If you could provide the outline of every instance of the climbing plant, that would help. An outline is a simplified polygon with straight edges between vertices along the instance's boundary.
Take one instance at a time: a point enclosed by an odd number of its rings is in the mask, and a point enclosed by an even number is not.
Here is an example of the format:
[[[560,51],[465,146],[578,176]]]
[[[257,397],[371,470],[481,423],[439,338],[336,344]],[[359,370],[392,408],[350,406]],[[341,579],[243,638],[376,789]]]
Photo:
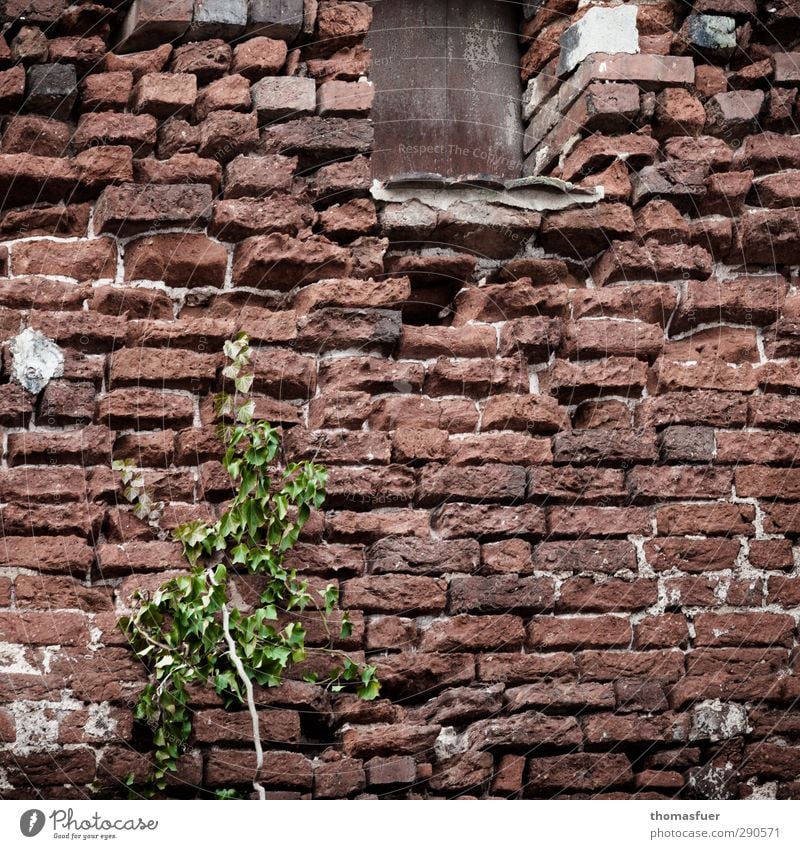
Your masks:
[[[321,682],[336,692],[351,687],[361,699],[375,699],[380,687],[373,665],[356,663],[334,646],[335,636],[328,629],[328,618],[338,604],[338,589],[333,583],[315,594],[295,570],[284,567],[284,557],[297,540],[313,509],[319,508],[325,499],[326,469],[310,461],[284,464],[279,461],[280,432],[265,421],[254,420],[255,404],[250,395],[254,375],[248,371],[253,354],[246,334],[225,342],[223,377],[233,385],[234,393],[222,393],[214,399],[223,449],[221,460],[231,478],[234,494],[223,513],[213,525],[197,519],[177,527],[172,534],[181,544],[190,570],[165,582],[154,592],[138,591],[132,597],[130,615],[119,620],[134,653],[148,669],[148,681],[135,707],[135,716],[153,728],[154,764],[149,786],[163,790],[169,772],[174,770],[192,732],[189,686],[210,682],[229,708],[246,704],[251,717],[256,760],[253,784],[262,799],[265,793],[259,781],[264,761],[253,683],[268,687],[279,686],[287,669],[316,651],[331,654],[333,670]],[[136,515],[156,525],[164,505],[148,496],[143,475],[131,459],[113,462],[121,476],[124,495],[133,504]],[[264,581],[258,605],[245,611],[231,602],[231,579],[237,574],[259,575]],[[327,647],[310,648],[305,645],[305,631],[296,614],[313,608],[321,617],[330,640]],[[345,611],[340,618],[339,638],[348,637],[353,627]]]

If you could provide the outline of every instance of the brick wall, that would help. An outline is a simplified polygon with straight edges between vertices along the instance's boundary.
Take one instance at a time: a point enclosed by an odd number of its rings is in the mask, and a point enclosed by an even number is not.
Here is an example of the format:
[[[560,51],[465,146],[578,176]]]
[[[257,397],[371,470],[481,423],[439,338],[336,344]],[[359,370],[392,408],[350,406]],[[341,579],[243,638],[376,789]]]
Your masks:
[[[244,328],[260,350],[255,360],[257,414],[283,426],[289,456],[315,457],[330,468],[329,499],[290,558],[316,585],[337,580],[356,627],[346,647],[378,664],[383,698],[369,705],[297,680],[257,694],[269,747],[265,780],[272,796],[776,797],[800,796],[800,673],[797,644],[800,580],[793,547],[800,530],[798,318],[800,135],[796,135],[800,24],[797,4],[728,0],[641,3],[627,18],[617,55],[581,54],[592,38],[592,13],[571,0],[529,4],[522,30],[526,171],[605,190],[603,202],[538,213],[463,204],[439,215],[419,201],[376,203],[370,195],[369,54],[361,44],[372,14],[363,2],[269,2],[205,2],[206,15],[193,15],[192,2],[67,6],[65,0],[4,0],[0,44],[0,218],[3,462],[0,471],[0,795],[11,798],[123,795],[122,777],[147,773],[147,733],[132,723],[131,708],[144,678],[115,625],[133,588],[155,585],[184,564],[175,545],[132,516],[109,469],[112,457],[137,458],[153,493],[169,502],[163,526],[212,515],[229,495],[213,431],[211,396],[218,387],[222,341]],[[225,714],[212,692],[197,691],[194,737],[169,792],[185,797],[248,783],[254,761],[245,714]],[[39,330],[63,352],[63,370],[35,394],[18,385],[11,342],[25,327]]]

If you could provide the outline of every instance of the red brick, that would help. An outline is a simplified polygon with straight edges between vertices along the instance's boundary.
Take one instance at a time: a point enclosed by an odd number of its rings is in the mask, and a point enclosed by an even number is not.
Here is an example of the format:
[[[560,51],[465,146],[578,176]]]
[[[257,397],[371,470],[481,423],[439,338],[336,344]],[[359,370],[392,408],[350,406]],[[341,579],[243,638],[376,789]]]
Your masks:
[[[510,539],[492,543],[486,543],[480,547],[483,571],[490,573],[505,573],[526,574],[532,572],[533,564],[531,560],[531,545],[523,540]]]
[[[87,587],[79,580],[69,577],[61,578],[50,575],[46,577],[19,575],[15,583],[15,594],[18,607],[35,608],[51,611],[57,609],[76,609],[91,613],[113,612],[112,588],[102,587]]]
[[[38,156],[64,156],[69,147],[70,135],[69,125],[54,118],[43,118],[37,115],[15,115],[7,121],[3,135],[2,149],[3,153],[29,153]]]
[[[705,129],[706,133],[728,139],[740,139],[756,130],[758,117],[764,102],[764,93],[760,91],[732,91],[713,95],[707,102],[705,107],[707,116]]]
[[[656,520],[659,533],[675,535],[686,534],[705,534],[712,535],[749,534],[753,533],[754,508],[750,504],[700,503],[679,504],[658,508],[656,512]]]
[[[722,362],[710,360],[700,361],[693,364],[685,364],[660,357],[653,368],[652,375],[655,390],[659,393],[692,390],[708,390],[748,392],[756,388],[758,380],[758,371],[749,364],[737,366]]]
[[[637,319],[647,323],[666,325],[677,303],[677,293],[674,287],[667,284],[634,284],[627,286],[616,286],[605,289],[579,289],[571,292],[574,318],[595,317],[613,317]]]
[[[287,47],[285,41],[260,36],[243,42],[235,46],[231,68],[231,72],[241,74],[253,83],[265,76],[271,76],[279,73],[286,60],[287,54]]]
[[[394,755],[425,754],[433,745],[441,729],[439,725],[407,725],[403,724],[391,725],[376,724],[371,726],[352,727],[344,730],[342,734],[342,749],[347,756],[368,757],[379,755]]]
[[[578,257],[592,256],[607,248],[613,239],[623,239],[634,234],[634,222],[630,208],[623,204],[606,204],[586,209],[579,208],[550,214],[545,217],[541,232],[541,242],[547,251],[560,254]]]
[[[21,66],[17,66],[7,70],[0,71],[0,107],[7,113],[16,111],[22,104],[25,92],[25,84],[26,80],[25,69]]]
[[[545,708],[552,710],[571,710],[589,707],[604,707],[613,708],[615,704],[614,692],[610,684],[578,684],[571,682],[554,682],[529,684],[509,689],[504,693],[509,709],[513,711],[531,707]]]
[[[12,466],[55,462],[85,465],[109,462],[114,434],[103,426],[89,426],[78,430],[59,432],[18,432],[8,434],[8,463]]]
[[[701,101],[682,88],[667,88],[659,94],[656,100],[655,116],[656,120],[656,135],[660,138],[666,138],[670,136],[697,136],[702,132],[706,119],[706,115]]]
[[[187,426],[192,423],[194,416],[194,405],[191,398],[185,395],[176,395],[152,389],[116,389],[98,398],[96,418],[112,427],[126,427],[137,426],[144,429],[168,426],[173,427]]]
[[[96,772],[96,755],[94,750],[88,747],[81,747],[72,749],[41,753],[33,752],[23,755],[6,751],[0,759],[0,764],[7,776],[8,783],[13,787],[28,788],[33,784],[53,787],[55,792],[58,785],[69,783],[75,785],[86,785],[94,781]]]
[[[77,184],[78,176],[73,163],[68,159],[33,155],[28,153],[8,154],[2,153],[0,157],[0,190],[3,194],[7,206],[27,205],[33,196],[40,202],[56,203],[69,196]]]
[[[539,616],[532,619],[528,629],[528,645],[536,651],[549,651],[563,649],[625,648],[630,645],[632,637],[631,625],[628,620],[619,616],[571,617],[547,617]]]
[[[228,254],[224,246],[199,234],[180,233],[149,236],[132,241],[125,246],[125,281],[140,279],[163,281],[166,285],[177,288],[201,286],[213,286],[220,287],[224,284],[227,265]]]
[[[413,783],[416,777],[416,763],[412,756],[391,756],[387,757],[374,757],[365,764],[367,782],[368,786],[382,787]]]
[[[651,717],[621,716],[600,713],[588,717],[582,722],[586,742],[592,745],[616,743],[641,743],[686,741],[687,737],[689,717],[685,715],[665,714]]]
[[[561,791],[568,788],[590,791],[601,791],[617,785],[626,785],[632,780],[633,776],[629,760],[622,754],[587,754],[578,753],[540,758],[533,758],[528,762],[527,781],[526,786],[529,792],[535,793]]]
[[[645,556],[650,566],[657,571],[665,571],[676,568],[682,571],[702,573],[708,570],[733,569],[740,550],[739,540],[711,539],[686,539],[682,537],[657,537],[645,543]]]
[[[341,79],[349,81],[358,80],[368,74],[371,66],[371,51],[363,45],[356,45],[352,47],[344,47],[334,53],[328,59],[311,59],[307,62],[309,74],[316,79],[324,80],[333,79]]]
[[[369,571],[378,574],[386,573],[441,574],[448,572],[471,572],[476,569],[479,561],[479,544],[473,540],[444,541],[421,539],[410,536],[382,539],[367,550],[366,558]]]
[[[478,660],[478,679],[487,682],[502,682],[508,684],[520,684],[538,680],[550,680],[554,678],[573,679],[576,675],[576,666],[573,657],[566,651],[541,655],[530,655],[513,653],[481,655]]]
[[[635,466],[627,474],[627,483],[630,494],[636,500],[664,500],[670,498],[705,498],[729,496],[731,492],[732,478],[729,470],[710,467],[698,467],[678,466],[657,468],[641,466]]]
[[[334,541],[352,541],[374,542],[389,534],[426,536],[430,530],[430,517],[427,511],[404,509],[378,513],[367,513],[351,511],[339,511],[326,517],[326,528]]]
[[[0,233],[4,236],[18,236],[22,234],[29,236],[87,236],[90,204],[78,204],[66,206],[62,203],[56,205],[30,208],[21,210],[10,210],[3,215],[0,221]]]
[[[523,785],[523,779],[526,760],[523,756],[507,754],[502,756],[498,764],[492,783],[492,793],[502,795],[509,795],[519,792]]]
[[[610,429],[597,427],[589,430],[583,430],[557,434],[554,439],[553,454],[555,463],[572,463],[576,465],[629,465],[630,463],[652,461],[656,459],[655,431],[648,429]]]
[[[544,744],[559,748],[570,748],[580,744],[581,736],[579,727],[574,717],[550,717],[532,710],[509,717],[500,717],[474,722],[467,733],[470,744],[476,748],[511,747],[523,747],[527,750]]]
[[[443,620],[434,620],[427,629],[422,630],[421,651],[444,651],[511,650],[521,646],[525,638],[525,630],[519,617],[506,615],[490,616],[471,616],[464,614]]]
[[[14,274],[24,275],[49,274],[56,273],[83,281],[104,278],[112,279],[116,276],[117,250],[115,243],[109,239],[93,239],[76,242],[63,242],[40,240],[20,243],[13,247],[12,258]]]
[[[196,353],[192,351],[163,348],[122,348],[114,352],[111,358],[109,375],[111,387],[134,383],[138,386],[153,386],[169,388],[183,388],[198,391],[214,381],[219,360],[217,355]]]
[[[660,354],[664,344],[664,335],[661,326],[642,323],[592,319],[580,321],[566,325],[561,351],[570,359],[589,359],[612,356],[625,357],[635,357],[645,360],[652,360]]]
[[[552,579],[545,577],[526,577],[520,578],[514,575],[498,575],[488,577],[466,576],[454,576],[450,583],[449,608],[454,613],[466,612],[479,613],[507,613],[513,611],[541,611],[553,608],[554,585]]]
[[[14,502],[25,503],[29,501],[55,502],[84,500],[86,496],[86,484],[84,471],[77,469],[59,469],[51,467],[15,468],[0,470],[0,497],[3,502]]]
[[[568,290],[561,285],[545,286],[535,286],[530,279],[525,278],[506,284],[495,284],[463,290],[456,298],[456,310],[453,326],[460,326],[470,321],[492,322],[538,315],[558,316],[563,313],[567,302]]]
[[[170,542],[143,542],[138,541],[122,544],[102,544],[97,547],[98,567],[104,577],[126,576],[139,571],[164,571],[172,569],[187,569],[188,565],[178,544]]]
[[[750,540],[749,545],[748,561],[756,568],[771,569],[791,569],[794,564],[791,541],[783,539],[774,539],[770,540]]]
[[[160,160],[150,157],[134,160],[134,172],[135,182],[145,184],[181,185],[186,183],[195,184],[208,183],[214,193],[218,192],[222,179],[222,165],[212,160],[204,159],[193,153],[177,153],[168,159]]]
[[[105,71],[130,71],[136,80],[146,73],[158,72],[163,69],[172,54],[172,47],[168,44],[163,44],[151,50],[125,55],[119,55],[112,53],[105,54]]]
[[[130,235],[160,227],[201,227],[209,220],[211,211],[211,191],[208,185],[172,185],[164,186],[154,185],[140,186],[129,184],[105,189],[95,208],[95,228],[98,233],[106,232],[121,235]]]
[[[650,535],[652,519],[650,511],[645,508],[622,508],[586,506],[584,507],[553,507],[548,510],[548,527],[551,534],[558,536],[587,536],[592,535],[623,536],[629,534],[639,534]]]
[[[245,113],[229,110],[219,110],[211,113],[202,123],[199,128],[198,151],[201,156],[214,158],[221,162],[228,162],[240,154],[246,153],[256,148],[258,141],[257,119],[255,113]]]
[[[551,433],[569,427],[565,409],[559,406],[555,400],[546,396],[530,395],[495,395],[486,401],[481,422],[482,430],[526,430],[536,433]]]
[[[387,464],[390,459],[390,447],[388,437],[382,433],[359,432],[343,433],[332,433],[324,431],[306,431],[300,428],[295,428],[286,436],[285,449],[295,460],[310,459],[320,463],[355,464]]]
[[[595,572],[610,574],[625,570],[634,571],[636,567],[636,553],[632,544],[626,540],[610,540],[551,541],[543,542],[536,546],[534,557],[534,564],[536,569],[558,572],[570,571],[577,572]]]
[[[620,136],[607,136],[597,133],[577,144],[564,163],[561,175],[563,179],[572,181],[586,174],[607,168],[622,154],[633,169],[637,169],[653,163],[659,146],[656,140],[645,134],[631,134]]]
[[[235,284],[287,291],[299,283],[312,283],[318,280],[333,277],[346,277],[351,269],[350,259],[344,250],[320,236],[297,240],[285,234],[276,233],[268,236],[259,236],[248,239],[238,245],[234,254],[233,280]]]
[[[721,614],[701,613],[694,616],[695,645],[720,647],[727,646],[736,647],[754,645],[777,646],[792,646],[795,627],[794,618],[789,615],[766,613],[751,613]]]
[[[156,143],[157,120],[151,115],[140,115],[136,116],[110,111],[85,113],[81,116],[72,141],[75,148],[80,151],[99,145],[127,145],[132,149],[134,157],[144,157],[151,153]]]
[[[382,686],[382,692],[393,698],[422,694],[427,698],[441,688],[471,683],[475,675],[475,659],[473,655],[460,653],[415,653],[399,653],[376,658],[377,674]]]
[[[80,85],[81,102],[83,111],[101,112],[106,111],[124,111],[128,105],[133,87],[133,74],[129,71],[115,71],[104,73],[94,73],[84,78]]]
[[[227,786],[231,784],[250,784],[255,773],[255,754],[253,750],[222,749],[212,748],[208,754],[205,766],[205,783],[212,787]],[[312,762],[302,755],[298,753],[271,750],[259,777],[260,782],[267,786],[289,787],[303,789],[311,789],[313,781]]]
[[[370,112],[374,95],[374,87],[369,82],[350,82],[335,80],[331,80],[322,84],[319,89],[317,95],[318,102],[317,113],[324,117],[341,117],[345,118],[366,116]]]
[[[745,432],[735,432],[719,431],[717,435],[717,463],[763,463],[790,464],[794,463],[800,451],[800,435],[787,433]]]
[[[557,610],[565,612],[608,612],[640,609],[655,604],[658,596],[657,581],[643,579],[628,581],[612,578],[596,583],[591,578],[573,577],[567,579],[560,587],[560,593],[556,605]]]
[[[432,465],[423,468],[417,491],[417,501],[423,505],[435,505],[451,499],[482,502],[513,501],[524,498],[526,485],[525,471],[523,467],[494,464],[484,465],[478,468]]]
[[[343,798],[364,789],[366,782],[365,772],[362,765],[362,761],[349,758],[340,758],[340,759],[315,764],[314,779],[314,797],[326,799]]]
[[[670,695],[670,701],[673,706],[680,707],[688,701],[721,698],[732,700],[762,699],[773,690],[777,690],[779,683],[778,676],[787,672],[788,653],[783,649],[755,648],[717,649],[705,648],[690,653],[687,657],[687,676],[674,687]]]
[[[310,205],[298,200],[280,197],[272,197],[261,199],[246,198],[215,201],[212,221],[209,230],[210,234],[225,241],[234,242],[253,236],[280,232],[295,236],[314,222],[315,214]]]
[[[639,360],[612,356],[598,362],[587,364],[578,364],[558,359],[550,368],[548,375],[543,379],[550,393],[572,403],[576,400],[602,393],[639,395],[646,382],[646,365]]]
[[[7,534],[0,549],[0,562],[3,566],[38,570],[47,574],[72,572],[77,576],[83,578],[93,561],[93,550],[84,539],[73,536],[58,536],[14,537]]]
[[[232,712],[218,709],[198,711],[193,720],[193,733],[196,741],[208,743],[251,741],[253,736],[250,712]],[[300,718],[298,712],[272,709],[268,711],[259,712],[259,716],[262,742],[267,744],[282,743],[298,743],[300,735]]]
[[[197,121],[203,121],[216,110],[226,110],[248,112],[251,107],[250,85],[248,80],[240,75],[231,75],[212,82],[199,91],[194,108],[194,116]]]
[[[277,155],[268,156],[240,155],[227,164],[225,171],[225,189],[224,196],[228,198],[251,197],[261,197],[275,192],[287,190],[291,187],[297,162],[296,158]]]
[[[181,74],[193,74],[199,83],[205,83],[224,74],[228,71],[232,56],[232,48],[220,38],[207,38],[216,29],[222,35],[231,35],[236,29],[235,25],[216,24],[204,21],[196,21],[186,39],[190,41],[175,48],[169,66],[171,72]]]
[[[668,682],[675,682],[684,675],[684,654],[678,650],[660,650],[658,651],[583,651],[578,656],[578,662],[583,680],[614,681],[620,678],[644,676]]]
[[[49,611],[45,613],[19,611],[12,613],[0,613],[0,639],[7,643],[20,643],[26,645],[85,645],[89,638],[87,619],[83,614],[58,611]]]
[[[724,321],[745,324],[767,324],[776,320],[780,314],[786,297],[787,283],[781,276],[767,277],[740,277],[732,280],[699,282],[691,281],[687,284],[686,293],[675,316],[672,326],[676,332],[696,325]]]
[[[545,532],[545,513],[541,508],[533,505],[525,505],[514,507],[494,505],[444,504],[433,515],[433,525],[443,538],[452,538],[477,535],[483,537],[515,537],[519,535],[543,536]]]
[[[345,607],[362,609],[369,612],[400,613],[413,611],[426,612],[435,612],[443,610],[446,602],[444,582],[431,578],[404,576],[377,576],[375,577],[354,579],[343,582],[342,589],[342,600]]]
[[[661,614],[645,617],[636,624],[634,629],[635,637],[635,645],[637,649],[652,649],[681,647],[687,644],[689,637],[687,622],[684,616],[674,613],[661,613]]]
[[[639,279],[660,281],[676,279],[678,267],[695,279],[707,279],[712,271],[711,255],[699,245],[666,246],[652,240],[643,245],[632,242],[613,241],[610,247],[592,267],[592,277],[596,285],[605,286],[612,283]]]
[[[556,468],[543,466],[539,467],[532,466],[528,471],[528,482],[527,495],[530,500],[567,500],[572,503],[579,501],[590,501],[598,499],[620,499],[626,496],[623,471],[591,467],[566,467]]]

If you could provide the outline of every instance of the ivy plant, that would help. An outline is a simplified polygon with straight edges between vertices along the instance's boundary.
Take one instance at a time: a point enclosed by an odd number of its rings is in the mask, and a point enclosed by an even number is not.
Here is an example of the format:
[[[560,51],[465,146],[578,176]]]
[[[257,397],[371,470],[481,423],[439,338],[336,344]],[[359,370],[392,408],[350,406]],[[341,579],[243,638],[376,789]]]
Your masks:
[[[138,591],[132,597],[130,614],[119,621],[135,655],[148,669],[148,681],[135,707],[135,717],[153,728],[154,765],[149,784],[151,789],[164,790],[168,773],[174,770],[191,734],[190,686],[211,684],[229,708],[246,705],[250,713],[257,760],[252,783],[262,799],[265,793],[259,781],[264,760],[253,686],[278,687],[290,665],[303,661],[312,651],[332,654],[332,671],[320,682],[337,692],[349,687],[365,700],[375,699],[380,688],[374,665],[356,663],[336,648],[327,623],[338,602],[338,589],[333,583],[317,593],[283,562],[286,554],[295,544],[313,509],[320,509],[325,497],[326,469],[312,462],[280,463],[280,432],[266,422],[254,419],[255,403],[250,396],[254,375],[248,371],[253,354],[245,333],[225,343],[223,377],[234,386],[234,394],[223,393],[214,399],[223,449],[221,460],[231,478],[234,495],[213,525],[197,519],[177,527],[172,534],[181,544],[189,571],[166,581],[154,592]],[[121,476],[124,494],[140,518],[156,525],[164,505],[148,496],[143,475],[129,459],[112,464]],[[232,603],[231,580],[237,574],[257,575],[265,578],[258,605],[244,609]],[[313,609],[321,616],[330,639],[327,647],[307,648],[304,629],[296,614]],[[339,638],[348,637],[353,627],[345,611],[340,618]]]

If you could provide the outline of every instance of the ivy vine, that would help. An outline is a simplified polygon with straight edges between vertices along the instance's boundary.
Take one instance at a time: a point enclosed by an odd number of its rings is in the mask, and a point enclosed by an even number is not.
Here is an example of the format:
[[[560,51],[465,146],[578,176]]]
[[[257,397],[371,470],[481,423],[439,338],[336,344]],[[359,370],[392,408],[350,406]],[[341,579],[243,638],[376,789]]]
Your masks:
[[[131,600],[131,613],[119,621],[135,656],[145,664],[149,676],[135,709],[135,716],[153,729],[154,765],[147,786],[152,790],[163,790],[192,733],[189,685],[211,683],[228,708],[246,705],[251,716],[256,762],[253,784],[260,798],[265,798],[260,776],[264,761],[253,683],[268,687],[279,686],[288,667],[305,659],[311,651],[333,654],[335,667],[322,681],[309,674],[305,680],[324,684],[333,691],[352,688],[361,699],[375,699],[380,688],[374,665],[356,663],[333,645],[336,637],[329,632],[328,618],[339,602],[335,583],[314,594],[294,570],[284,567],[284,555],[294,546],[313,509],[320,509],[325,497],[326,469],[310,461],[281,464],[279,431],[266,422],[254,419],[255,403],[250,396],[254,375],[248,371],[253,356],[247,335],[240,334],[223,346],[227,361],[222,374],[235,388],[234,394],[222,393],[214,401],[224,452],[221,459],[234,486],[234,496],[216,522],[192,521],[175,528],[172,535],[181,543],[190,571],[166,581],[154,592],[136,591]],[[133,504],[135,515],[157,527],[163,506],[147,493],[143,474],[130,459],[112,463],[121,476],[124,496]],[[238,574],[262,575],[266,580],[258,606],[244,611],[231,602],[230,579]],[[317,609],[330,639],[326,648],[306,648],[304,627],[291,616],[311,608]],[[347,612],[343,612],[338,636],[345,639],[353,630]]]

